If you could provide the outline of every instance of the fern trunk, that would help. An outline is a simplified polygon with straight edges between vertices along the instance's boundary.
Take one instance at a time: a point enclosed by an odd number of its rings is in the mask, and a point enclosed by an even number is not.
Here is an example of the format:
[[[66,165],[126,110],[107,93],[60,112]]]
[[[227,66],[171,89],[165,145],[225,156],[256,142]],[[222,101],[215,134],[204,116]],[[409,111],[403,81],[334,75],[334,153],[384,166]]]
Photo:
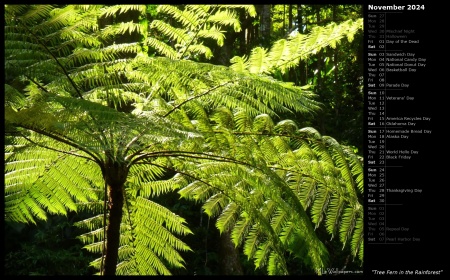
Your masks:
[[[109,214],[107,223],[106,238],[106,249],[104,263],[103,275],[115,275],[118,258],[118,252],[120,244],[120,227],[123,213],[124,195],[123,191],[128,171],[126,167],[121,165],[116,162],[111,162],[107,164],[105,177],[108,194],[108,206]]]
[[[220,273],[223,275],[243,275],[243,270],[241,264],[240,265],[239,253],[231,239],[231,230],[227,230],[229,231],[225,231],[221,234],[220,241]]]

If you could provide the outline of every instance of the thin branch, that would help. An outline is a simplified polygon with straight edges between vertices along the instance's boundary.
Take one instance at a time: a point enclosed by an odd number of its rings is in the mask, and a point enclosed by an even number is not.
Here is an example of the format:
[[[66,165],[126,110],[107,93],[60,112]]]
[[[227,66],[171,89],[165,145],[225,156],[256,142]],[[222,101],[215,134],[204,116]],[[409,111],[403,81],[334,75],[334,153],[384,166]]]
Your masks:
[[[189,42],[184,51],[179,58],[181,59],[184,56],[188,49],[192,44],[198,35],[199,33],[203,28],[206,24],[208,20],[211,16],[213,11],[214,11],[215,7],[213,7],[211,11],[208,14],[208,16],[204,21],[201,27],[197,28],[197,32],[196,33],[193,37],[191,41]],[[217,5],[216,6],[217,8]]]
[[[160,157],[185,157],[199,159],[204,159],[213,160],[221,162],[228,162],[259,169],[258,167],[242,161],[239,161],[235,159],[217,155],[207,154],[199,152],[181,151],[158,151],[155,152],[143,154],[137,157],[129,163],[129,166],[135,164],[144,159]]]
[[[26,74],[24,74],[25,77],[33,83],[39,87],[37,88],[39,88],[45,92],[48,93],[50,92],[38,83],[35,81],[30,77]]]
[[[137,151],[132,154],[125,157],[125,161],[129,161],[130,160],[134,157],[138,155],[142,155],[142,153],[141,152],[148,148],[151,148],[149,147],[153,146],[153,144],[149,144],[151,145],[148,145],[141,149]]]
[[[125,146],[125,150],[124,150],[123,154],[126,155],[130,148],[133,143],[134,143],[148,131],[150,129],[144,129],[144,131],[140,133],[140,134],[136,136]],[[131,159],[133,157],[138,154],[142,151],[152,146],[154,144],[151,144],[144,147],[144,148],[137,151],[131,155],[130,155],[126,157],[125,156],[125,160]]]
[[[94,159],[69,151],[64,151],[49,147],[38,143],[32,140],[26,136],[22,134],[19,135],[24,138],[28,141],[40,147],[54,151],[60,153],[71,155],[89,160],[94,162],[97,163]]]
[[[231,134],[238,135],[250,135],[269,136],[273,136],[286,137],[299,139],[306,140],[318,140],[308,137],[302,137],[297,135],[287,134],[274,133],[254,132],[233,132],[232,130]],[[213,133],[218,133],[222,134],[225,132],[221,131],[213,131]]]
[[[22,26],[24,26],[27,31],[37,40],[39,44],[43,46],[45,49],[52,57],[56,62],[58,65],[62,70],[65,76],[66,76],[80,98],[81,99],[83,99],[82,95],[79,90],[75,83],[70,77],[64,66],[60,63],[56,56],[50,51],[46,45],[46,44],[43,43],[40,38],[35,35],[26,25],[21,22],[20,22]]]
[[[184,172],[168,167],[153,163],[138,163],[141,164],[148,164],[165,169],[170,171],[184,175],[190,178],[198,181],[206,185],[207,186],[219,191],[220,192],[231,200],[233,198],[222,191],[220,188],[216,187],[205,181],[195,176],[188,173]]]
[[[104,190],[104,209],[103,216],[103,234],[102,253],[100,269],[100,275],[103,275],[104,271],[103,267],[104,259],[106,252],[106,218],[107,208],[106,204],[107,198],[107,184],[105,179]]]
[[[173,108],[167,113],[162,117],[166,117],[174,111],[178,109],[178,108],[182,106],[186,103],[190,101],[198,98],[208,94],[214,90],[221,87],[226,85],[229,84],[233,83],[233,81],[228,81],[228,82],[221,84],[218,85],[208,90],[207,91],[196,96],[194,96],[188,99],[177,105]]]
[[[36,133],[44,135],[57,141],[61,142],[84,152],[91,156],[94,161],[100,166],[102,166],[102,162],[101,158],[96,156],[95,154],[84,147],[78,144],[73,140],[66,136],[62,136],[54,135],[50,133],[43,130],[31,127],[28,127],[22,124],[18,124],[17,126],[26,129],[36,132]]]

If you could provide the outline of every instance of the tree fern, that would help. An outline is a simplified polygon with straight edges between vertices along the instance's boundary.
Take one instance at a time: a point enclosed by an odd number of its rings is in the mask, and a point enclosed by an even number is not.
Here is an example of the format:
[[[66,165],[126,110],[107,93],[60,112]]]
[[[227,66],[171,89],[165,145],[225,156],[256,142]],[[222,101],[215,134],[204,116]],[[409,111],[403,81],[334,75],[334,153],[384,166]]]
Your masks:
[[[5,128],[5,218],[10,221],[29,222],[45,218],[47,213],[66,214],[68,210],[90,211],[93,216],[76,224],[87,231],[80,238],[88,250],[101,256],[91,263],[102,274],[170,274],[172,268],[185,267],[179,252],[191,250],[179,237],[191,233],[183,218],[151,200],[154,196],[178,189],[183,196],[203,202],[204,212],[217,217],[217,226],[221,232],[229,230],[236,246],[240,246],[257,267],[266,267],[269,274],[287,274],[286,251],[318,271],[327,264],[328,253],[313,228],[324,224],[331,234],[338,235],[344,247],[349,244],[353,253],[362,258],[363,215],[360,200],[363,188],[361,162],[351,151],[311,128],[298,129],[292,120],[276,121],[281,113],[313,114],[321,107],[310,90],[278,81],[269,76],[220,66],[179,59],[208,53],[200,40],[211,37],[221,45],[221,27],[229,26],[240,29],[233,10],[241,6],[213,6],[187,5],[183,11],[171,6],[161,6],[160,12],[173,16],[185,29],[153,22],[150,26],[180,44],[174,48],[146,34],[141,22],[115,22],[100,29],[95,19],[133,11],[143,14],[146,9],[139,5],[69,5],[62,7],[47,5],[8,6],[5,10]],[[131,32],[141,33],[144,42],[107,42]],[[168,57],[152,57],[143,51],[146,43]],[[269,71],[273,65],[264,55],[259,57]],[[254,13],[252,6],[245,5],[246,12]],[[170,172],[176,172],[174,177],[164,178]],[[291,52],[291,58],[299,53]]]

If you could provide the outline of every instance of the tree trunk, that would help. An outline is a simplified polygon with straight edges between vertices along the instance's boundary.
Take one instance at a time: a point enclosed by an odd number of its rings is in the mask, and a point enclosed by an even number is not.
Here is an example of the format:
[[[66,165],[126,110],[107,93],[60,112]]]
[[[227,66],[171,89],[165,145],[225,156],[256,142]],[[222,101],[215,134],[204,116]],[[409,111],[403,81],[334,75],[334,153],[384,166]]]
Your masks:
[[[230,66],[230,61],[233,55],[233,47],[235,40],[239,37],[240,33],[235,32],[231,30],[228,30],[227,33],[228,34],[225,38],[223,46],[219,48],[216,48],[214,52],[214,57],[212,61],[218,64],[226,66]]]
[[[288,28],[289,32],[292,32],[293,14],[293,5],[291,4],[289,4],[288,13]]]
[[[261,44],[265,47],[269,47],[270,43],[270,37],[272,24],[271,17],[271,5],[257,5],[257,9],[258,7],[260,11],[260,21],[261,41],[260,39]]]
[[[307,64],[305,61],[301,60],[300,61],[298,65],[299,78],[298,85],[302,86],[307,84]],[[302,15],[303,17],[302,5],[298,4],[300,5],[297,5],[297,24],[298,32],[302,34],[306,33],[306,28],[304,31],[303,26],[304,25]]]
[[[221,275],[243,275],[243,271],[240,262],[239,257],[239,253],[231,239],[231,235],[230,231],[224,231],[221,236],[220,239],[220,270]]]
[[[120,238],[120,228],[123,212],[122,212],[124,201],[124,195],[123,191],[128,171],[126,167],[116,162],[107,159],[106,168],[104,176],[107,185],[108,199],[108,206],[109,214],[107,223],[106,238],[106,247],[103,271],[102,275],[115,275],[118,258],[118,254]]]
[[[252,25],[253,18],[247,15],[245,10],[243,8],[239,13],[239,19],[241,23],[241,30],[239,33],[239,56],[243,56],[243,55],[247,54],[247,50],[252,48],[251,47],[247,39],[249,31],[249,29]]]

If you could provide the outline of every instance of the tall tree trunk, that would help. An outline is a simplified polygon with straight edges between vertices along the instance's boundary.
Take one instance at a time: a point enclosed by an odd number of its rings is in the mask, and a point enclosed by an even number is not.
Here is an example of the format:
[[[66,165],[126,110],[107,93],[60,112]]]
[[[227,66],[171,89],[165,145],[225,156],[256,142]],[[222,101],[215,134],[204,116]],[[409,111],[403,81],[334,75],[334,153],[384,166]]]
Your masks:
[[[299,75],[299,80],[298,85],[302,86],[307,84],[307,64],[304,60],[300,60],[298,67]],[[298,4],[300,5],[297,5],[297,20],[298,32],[302,34],[306,33],[306,28],[304,31],[303,26],[303,16],[302,5]]]
[[[108,201],[108,208],[109,212],[107,224],[106,237],[106,247],[103,271],[103,275],[115,275],[118,258],[118,254],[120,238],[120,227],[123,215],[124,193],[124,185],[128,174],[128,170],[125,166],[107,158],[106,167],[104,171],[104,177],[107,185]]]
[[[220,241],[220,246],[219,250],[220,258],[220,271],[221,275],[243,275],[243,270],[239,258],[239,253],[231,239],[231,231],[225,231],[221,234]]]
[[[339,66],[338,68],[339,60],[339,48],[335,48],[333,52],[334,75],[335,87],[335,101],[336,99],[335,106],[335,111],[336,121],[339,120],[339,112],[341,105],[341,98],[340,98],[342,93],[341,90],[342,88],[341,83],[339,77]],[[332,14],[333,22],[337,22],[337,7],[334,5],[332,8]]]
[[[270,37],[272,24],[271,17],[271,5],[256,5],[256,7],[260,12],[260,28],[261,38],[260,43],[261,41],[262,46],[267,47],[270,45]]]
[[[316,83],[316,91],[320,94],[325,87],[323,83],[322,71],[324,68],[324,63],[323,58],[324,50],[321,50],[317,53],[316,58],[317,56],[316,67],[317,74]],[[320,11],[323,6],[321,5],[313,5],[314,10],[316,15],[316,24],[319,25],[322,19],[321,16]],[[322,116],[318,118],[321,131],[325,134],[327,133],[326,126],[325,115],[320,115]]]
[[[239,17],[241,24],[241,30],[239,33],[239,56],[242,56],[246,54],[248,50],[252,49],[251,40],[251,34],[253,26],[253,22],[254,18],[248,15],[244,9],[243,8],[240,12]]]
[[[233,56],[234,43],[236,39],[240,36],[240,32],[238,33],[228,29],[227,34],[228,34],[225,38],[223,46],[214,50],[214,56],[212,61],[217,63],[218,64],[226,66],[230,66],[230,61]]]
[[[289,32],[292,32],[293,14],[293,5],[291,4],[289,4],[288,13],[288,28]]]

